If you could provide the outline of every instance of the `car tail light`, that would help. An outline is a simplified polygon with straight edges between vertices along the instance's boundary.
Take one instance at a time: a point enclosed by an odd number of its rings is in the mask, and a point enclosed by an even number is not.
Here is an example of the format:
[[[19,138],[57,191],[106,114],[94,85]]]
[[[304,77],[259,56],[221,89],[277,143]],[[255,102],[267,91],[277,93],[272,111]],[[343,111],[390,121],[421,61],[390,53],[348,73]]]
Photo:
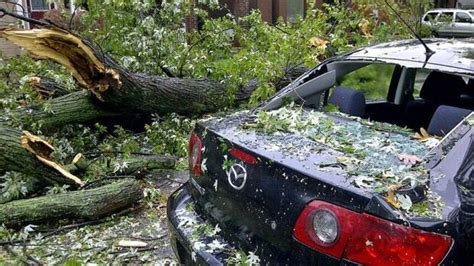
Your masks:
[[[378,262],[384,262],[385,265],[438,265],[443,259],[451,246],[451,238],[447,236],[434,233],[427,232],[397,224],[366,214],[361,214],[361,219],[353,238],[348,243],[344,257],[350,260],[368,265],[374,265]]]
[[[325,254],[338,258],[341,258],[344,252],[345,244],[348,240],[353,228],[357,224],[358,214],[343,208],[321,201],[314,201],[309,204],[306,207],[300,215],[295,225],[294,232],[294,236],[297,240],[313,249]],[[325,217],[326,222],[316,222],[317,220],[321,220],[320,214],[321,212],[330,213],[334,218]],[[337,223],[337,236],[335,237],[330,228],[334,228],[334,227],[329,220],[334,219]],[[323,239],[321,239],[323,235],[333,236],[326,238],[329,240],[333,238],[335,239],[330,243],[325,243]]]
[[[189,154],[189,168],[194,175],[196,176],[200,176],[202,172],[201,167],[202,144],[202,142],[198,136],[197,134],[193,133],[191,136],[189,143],[189,148],[188,152]]]
[[[401,225],[363,213],[358,213],[321,201],[312,201],[301,213],[295,225],[294,232],[295,239],[317,251],[341,259],[345,259],[366,265],[435,265],[441,262],[451,247],[452,239],[448,236],[423,231]]]
[[[256,164],[257,162],[257,160],[251,155],[239,149],[233,147],[229,149],[229,153],[236,158],[248,164]]]

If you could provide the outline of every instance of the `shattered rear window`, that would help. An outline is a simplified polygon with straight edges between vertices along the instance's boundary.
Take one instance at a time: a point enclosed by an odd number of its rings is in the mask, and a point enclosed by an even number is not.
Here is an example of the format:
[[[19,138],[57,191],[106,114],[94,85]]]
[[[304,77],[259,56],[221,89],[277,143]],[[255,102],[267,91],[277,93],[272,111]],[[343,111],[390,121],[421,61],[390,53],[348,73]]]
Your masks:
[[[412,166],[403,164],[400,158],[406,155],[415,156],[421,160],[428,151],[440,141],[434,137],[412,135],[410,130],[389,124],[370,121],[341,114],[334,115],[302,108],[284,107],[277,110],[265,112],[260,112],[258,117],[252,122],[247,122],[243,127],[267,134],[278,134],[278,132],[288,132],[306,137],[328,148],[340,151],[343,155],[337,157],[333,160],[315,166],[319,168],[343,168],[350,177],[352,183],[357,187],[380,192],[386,191],[387,187],[394,186],[401,188],[411,187],[426,183],[427,177],[427,169],[423,162]]]

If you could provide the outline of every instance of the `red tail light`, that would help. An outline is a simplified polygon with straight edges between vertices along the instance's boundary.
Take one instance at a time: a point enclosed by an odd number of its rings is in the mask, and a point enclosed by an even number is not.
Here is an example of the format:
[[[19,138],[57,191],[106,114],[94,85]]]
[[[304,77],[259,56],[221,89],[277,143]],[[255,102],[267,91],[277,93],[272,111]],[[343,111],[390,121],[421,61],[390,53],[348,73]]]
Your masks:
[[[189,157],[188,161],[189,163],[189,168],[194,175],[196,176],[200,176],[202,172],[201,166],[202,146],[202,142],[198,136],[197,134],[193,133],[190,138],[188,151]]]
[[[229,153],[236,158],[248,164],[256,164],[257,162],[257,160],[251,155],[239,149],[233,147],[229,149]]]
[[[384,262],[385,265],[438,265],[443,259],[451,246],[452,241],[450,237],[434,233],[427,232],[397,224],[366,214],[361,214],[361,220],[353,237],[348,244],[346,250],[344,257],[350,260],[362,263],[368,265],[374,265],[378,262]]]
[[[434,233],[427,232],[397,224],[363,213],[358,213],[321,201],[314,201],[307,205],[296,222],[294,230],[294,237],[300,242],[319,252],[341,259],[343,258],[366,265],[435,265],[441,262],[451,247],[452,241],[450,237]],[[335,221],[325,217],[324,222],[314,222],[315,219],[322,219],[315,214],[323,212],[331,213],[335,217]],[[334,236],[334,227],[329,223],[338,223],[337,236]],[[326,239],[336,239],[329,244],[324,241]],[[324,237],[332,234],[331,238]]]

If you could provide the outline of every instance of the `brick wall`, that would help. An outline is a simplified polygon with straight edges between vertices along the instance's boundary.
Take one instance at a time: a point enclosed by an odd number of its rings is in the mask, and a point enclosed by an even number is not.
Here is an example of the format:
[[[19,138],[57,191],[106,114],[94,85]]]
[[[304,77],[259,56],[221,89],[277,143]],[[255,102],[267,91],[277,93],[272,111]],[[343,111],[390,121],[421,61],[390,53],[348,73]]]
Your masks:
[[[272,23],[273,21],[273,1],[271,0],[258,0],[256,8],[257,8],[261,11],[262,15],[262,19],[267,22]]]
[[[232,10],[234,15],[238,17],[241,17],[246,15],[249,14],[250,8],[249,4],[249,0],[236,0],[238,1],[233,1],[233,6]]]

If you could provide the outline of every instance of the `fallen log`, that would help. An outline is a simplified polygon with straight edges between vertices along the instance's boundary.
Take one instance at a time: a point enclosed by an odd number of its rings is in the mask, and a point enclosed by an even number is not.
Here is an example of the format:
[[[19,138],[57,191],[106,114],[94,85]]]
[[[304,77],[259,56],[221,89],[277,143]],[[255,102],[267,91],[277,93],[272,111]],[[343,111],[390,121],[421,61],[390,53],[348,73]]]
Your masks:
[[[128,166],[124,171],[123,174],[128,174],[139,173],[143,174],[154,170],[163,169],[174,169],[176,164],[176,159],[175,157],[155,155],[142,155],[136,156],[125,160]]]
[[[108,172],[109,174],[132,175],[143,175],[155,170],[162,169],[174,169],[175,167],[177,158],[170,156],[165,156],[153,154],[141,154],[139,155],[134,155],[130,158],[120,160],[120,164],[124,165],[123,169],[118,170],[117,171],[113,165]],[[86,157],[81,154],[77,154],[73,160],[71,164],[64,166],[72,173],[81,173],[85,172],[92,163]]]
[[[29,119],[32,121],[41,121],[43,129],[49,129],[66,125],[68,124],[83,123],[102,118],[114,117],[122,115],[119,113],[106,110],[100,104],[95,102],[94,98],[90,96],[90,92],[86,91],[80,91],[72,93],[60,97],[54,98],[49,100],[48,105],[49,106],[48,110],[39,110],[31,108],[32,109],[27,108],[21,111],[23,113],[19,116],[25,121]]]
[[[59,163],[54,160],[50,156],[54,149],[50,144],[38,137],[33,135],[28,132],[6,127],[0,125],[0,170],[5,171],[13,171],[25,174],[29,176],[41,179],[49,183],[68,184],[74,186],[80,186],[84,184],[79,178],[72,174]]]
[[[43,130],[54,129],[69,124],[79,124],[106,118],[118,117],[122,115],[121,113],[105,110],[102,104],[96,103],[94,97],[91,97],[90,92],[86,91],[78,91],[60,97],[49,99],[45,106],[48,108],[46,108],[35,106],[25,106],[11,113],[11,117],[7,118],[3,117],[0,121],[0,126],[7,127],[14,125],[31,125],[32,123],[41,124],[41,129]]]
[[[46,221],[66,218],[90,220],[101,218],[118,210],[123,209],[142,199],[143,193],[138,181],[130,179],[126,179],[121,181],[106,185],[97,188],[43,196],[30,199],[18,200],[3,204],[0,204],[0,224],[11,227],[27,224],[33,224]]]
[[[92,92],[97,99],[113,110],[126,113],[166,113],[175,112],[180,114],[189,115],[218,111],[227,105],[227,100],[226,92],[222,84],[216,81],[170,78],[131,73],[124,69],[110,57],[104,54],[89,42],[65,30],[57,28],[44,29],[24,31],[8,29],[0,30],[0,36],[4,37],[27,50],[39,58],[51,59],[67,68],[72,74],[80,86]]]
[[[88,90],[109,110],[125,113],[176,113],[187,116],[215,112],[228,107],[230,103],[227,91],[222,82],[205,79],[190,79],[154,76],[129,72],[123,68],[112,58],[104,53],[90,42],[68,31],[54,27],[37,30],[24,31],[8,29],[0,30],[0,36],[4,37],[27,50],[39,58],[51,59],[66,67],[72,74],[80,86]],[[237,101],[243,101],[248,100],[258,84],[254,81],[239,89],[235,96]],[[302,73],[300,68],[291,69],[285,72],[290,76],[295,77]],[[288,83],[288,79],[283,78],[275,83],[278,88]]]

